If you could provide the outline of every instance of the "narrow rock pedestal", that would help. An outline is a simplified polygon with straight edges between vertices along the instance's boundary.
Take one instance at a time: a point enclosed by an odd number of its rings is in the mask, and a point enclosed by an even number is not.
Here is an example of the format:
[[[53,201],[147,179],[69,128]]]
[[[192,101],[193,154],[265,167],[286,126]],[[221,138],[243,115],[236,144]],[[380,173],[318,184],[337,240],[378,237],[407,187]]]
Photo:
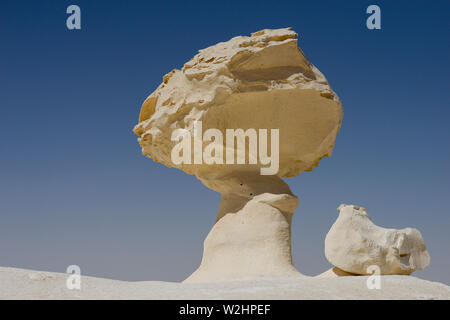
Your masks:
[[[293,214],[298,204],[298,198],[293,195],[286,183],[280,178],[273,176],[267,177],[254,175],[254,176],[242,174],[215,181],[200,179],[207,185],[214,188],[222,193],[222,199],[218,215],[218,220],[204,241],[204,247],[203,256],[200,267],[183,282],[212,282],[272,278],[306,277],[296,270],[292,263],[291,242],[291,223]],[[277,193],[260,193],[262,189],[270,190]],[[238,211],[225,213],[230,207]]]

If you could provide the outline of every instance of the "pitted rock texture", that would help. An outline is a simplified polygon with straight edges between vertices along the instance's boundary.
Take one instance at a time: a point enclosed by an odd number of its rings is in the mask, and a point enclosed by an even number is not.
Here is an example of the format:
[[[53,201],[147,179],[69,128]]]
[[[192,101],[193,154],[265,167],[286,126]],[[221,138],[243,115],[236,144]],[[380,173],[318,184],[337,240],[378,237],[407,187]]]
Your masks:
[[[331,264],[346,272],[361,275],[370,274],[374,271],[367,272],[370,266],[378,266],[382,275],[400,274],[407,275],[417,270],[422,270],[430,264],[430,257],[426,249],[425,243],[419,230],[412,228],[407,228],[399,230],[383,228],[375,225],[371,220],[364,207],[343,204],[337,209],[341,211],[338,218],[328,233],[325,240],[325,256]]]
[[[262,167],[261,163],[240,165],[206,164],[174,164],[171,159],[171,151],[176,142],[171,140],[172,132],[177,129],[185,129],[193,134],[194,121],[202,121],[203,131],[212,128],[220,130],[225,137],[225,129],[279,129],[279,170],[277,175],[281,177],[293,177],[306,170],[312,170],[318,163],[321,158],[331,155],[335,140],[341,124],[343,113],[341,103],[322,74],[305,56],[297,44],[297,34],[288,28],[273,30],[262,30],[249,36],[239,36],[199,51],[180,71],[176,69],[165,75],[161,84],[144,102],[140,114],[139,123],[135,126],[134,131],[145,155],[170,167],[176,167],[188,173],[203,176],[220,171],[246,170],[254,171]],[[213,142],[202,141],[204,147]]]

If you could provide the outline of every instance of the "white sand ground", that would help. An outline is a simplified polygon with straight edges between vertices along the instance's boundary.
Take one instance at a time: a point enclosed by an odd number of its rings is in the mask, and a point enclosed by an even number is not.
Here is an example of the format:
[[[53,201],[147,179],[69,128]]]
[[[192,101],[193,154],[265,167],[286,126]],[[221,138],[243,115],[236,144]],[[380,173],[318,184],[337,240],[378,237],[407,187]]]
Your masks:
[[[69,274],[36,271],[13,268],[0,267],[0,299],[450,299],[450,287],[440,283],[423,280],[412,276],[383,276],[381,280],[381,289],[368,289],[366,285],[367,277],[314,278],[296,279],[277,279],[208,283],[179,283],[155,281],[129,282],[82,276],[81,281],[81,290],[70,290],[65,286]]]

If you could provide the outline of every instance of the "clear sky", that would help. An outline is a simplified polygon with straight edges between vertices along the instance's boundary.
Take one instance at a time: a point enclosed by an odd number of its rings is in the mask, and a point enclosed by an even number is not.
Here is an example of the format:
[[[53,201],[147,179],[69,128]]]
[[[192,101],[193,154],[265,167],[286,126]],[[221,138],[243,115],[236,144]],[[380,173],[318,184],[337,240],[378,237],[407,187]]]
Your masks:
[[[0,7],[0,266],[4,266],[63,272],[70,263],[80,265],[82,274],[116,279],[181,281],[200,264],[203,241],[215,221],[220,195],[205,187],[194,177],[175,169],[170,169],[143,156],[132,129],[137,122],[141,103],[160,83],[164,74],[183,65],[202,48],[265,28],[291,27],[299,33],[299,44],[306,55],[324,74],[344,105],[344,120],[331,158],[322,160],[315,170],[286,180],[301,200],[293,220],[293,254],[295,265],[303,273],[315,276],[331,267],[324,256],[325,235],[337,217],[337,208],[342,202],[365,206],[376,225],[393,228],[416,227],[421,231],[431,256],[431,266],[414,275],[450,284],[449,146],[450,96],[449,70],[450,41],[450,1],[142,1],[0,1]],[[69,31],[66,27],[66,7],[75,3],[81,7],[81,30]],[[372,3],[381,7],[381,30],[367,30],[365,8]]]

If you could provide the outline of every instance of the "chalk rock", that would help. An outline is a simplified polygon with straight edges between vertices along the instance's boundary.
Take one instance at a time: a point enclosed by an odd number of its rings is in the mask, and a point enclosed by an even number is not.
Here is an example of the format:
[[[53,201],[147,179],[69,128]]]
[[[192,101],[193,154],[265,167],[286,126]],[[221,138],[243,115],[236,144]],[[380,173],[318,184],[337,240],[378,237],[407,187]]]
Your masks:
[[[215,225],[205,241],[203,258],[200,268],[185,281],[191,282],[247,279],[263,277],[297,277],[302,275],[292,266],[291,249],[291,217],[297,205],[297,199],[282,178],[295,176],[318,165],[320,159],[331,155],[336,136],[341,126],[343,112],[341,103],[323,75],[305,56],[297,44],[297,34],[288,28],[273,30],[261,30],[249,36],[239,36],[199,51],[180,71],[176,69],[165,75],[161,84],[144,102],[140,111],[139,122],[134,129],[144,155],[169,167],[175,167],[198,177],[204,185],[222,194]],[[250,135],[230,144],[226,136],[230,129],[255,132],[255,137]],[[189,143],[182,149],[183,161],[174,161],[173,155],[180,143],[177,137]],[[214,161],[206,161],[204,157],[206,150],[214,150]],[[245,152],[245,163],[238,163],[236,153]],[[273,166],[276,170],[268,174],[262,171]],[[203,133],[215,131],[213,139]],[[233,161],[228,161],[228,153],[233,153]],[[261,148],[261,142],[267,142],[266,147]]]
[[[258,160],[256,164],[225,165],[221,164],[187,163],[174,164],[171,158],[172,149],[178,142],[170,140],[175,129],[182,129],[189,133],[194,141],[194,123],[201,120],[203,133],[210,128],[219,130],[225,138],[225,129],[279,129],[279,170],[277,175],[281,177],[293,177],[306,170],[312,170],[323,157],[331,155],[335,140],[341,124],[343,113],[341,103],[322,74],[305,56],[297,44],[297,34],[289,28],[273,30],[262,30],[254,33],[250,36],[238,36],[202,50],[183,66],[181,70],[174,69],[163,77],[163,81],[159,86],[145,101],[142,106],[138,124],[133,129],[142,148],[143,154],[170,167],[176,167],[188,173],[203,176],[211,173],[216,174],[218,170],[256,170],[267,166]],[[203,149],[211,143],[222,144],[223,148],[227,148],[225,140],[212,142],[204,139],[197,138]]]
[[[350,273],[364,275],[372,273],[367,271],[368,267],[374,265],[380,267],[380,273],[384,275],[402,274],[407,275],[417,270],[422,270],[428,266],[431,261],[421,234],[417,229],[407,228],[399,230],[383,228],[375,225],[371,220],[364,208],[352,205],[343,204],[337,208],[340,212],[338,218],[328,233],[325,240],[325,255],[329,262],[340,269]]]
[[[204,251],[200,267],[188,278],[183,282],[215,282],[239,280],[278,278],[300,278],[304,276],[297,271],[293,265],[291,254],[291,223],[292,215],[298,204],[298,198],[288,194],[276,194],[265,193],[255,197],[245,205],[243,209],[234,214],[227,214],[216,223],[204,241]]]
[[[334,267],[314,277],[317,278],[333,278],[340,277],[355,276],[359,276],[356,274],[354,274],[346,272],[336,267]]]
[[[82,290],[68,290],[66,286],[68,273],[55,273],[46,281],[35,281],[26,276],[32,270],[0,267],[0,300],[22,299],[81,300],[99,299],[118,300],[173,300],[267,300],[290,299],[301,300],[322,299],[333,300],[358,299],[373,300],[411,299],[432,300],[437,299],[450,300],[450,286],[441,283],[423,280],[412,276],[391,275],[383,276],[381,282],[382,290],[367,290],[368,277],[363,276],[357,277],[331,278],[324,279],[316,278],[281,278],[240,281],[205,283],[183,283],[156,281],[122,281],[81,275]],[[200,315],[196,317],[184,317],[182,318],[208,319]]]

